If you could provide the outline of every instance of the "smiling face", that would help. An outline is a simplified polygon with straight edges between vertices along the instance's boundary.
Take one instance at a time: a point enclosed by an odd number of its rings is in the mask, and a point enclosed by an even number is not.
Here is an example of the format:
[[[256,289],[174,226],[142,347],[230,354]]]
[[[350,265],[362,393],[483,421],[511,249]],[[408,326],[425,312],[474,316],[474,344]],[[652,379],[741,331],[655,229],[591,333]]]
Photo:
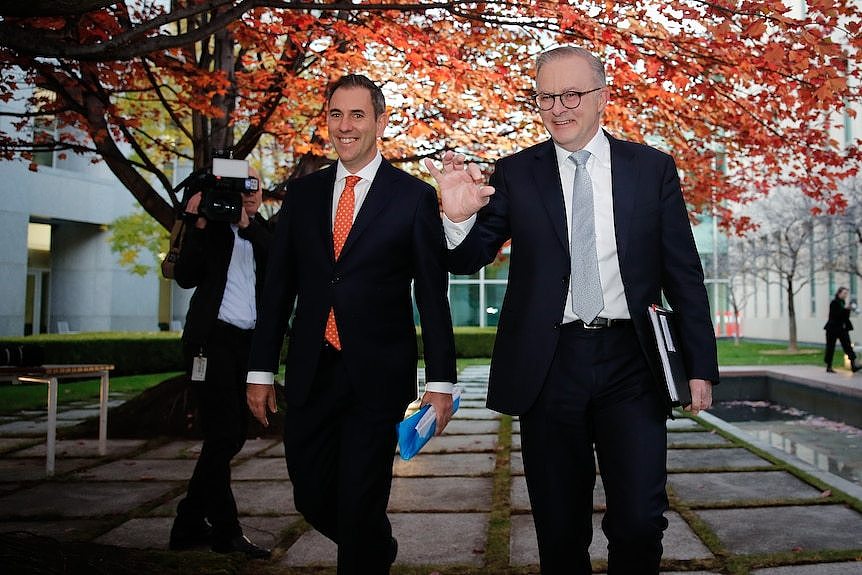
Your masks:
[[[360,87],[342,87],[335,90],[330,99],[327,120],[330,140],[344,166],[352,173],[356,173],[366,165],[375,157],[377,150],[376,140],[383,135],[388,119],[385,113],[375,118],[371,95],[368,89]]]
[[[555,98],[554,106],[549,110],[539,112],[544,125],[555,142],[567,150],[574,151],[582,149],[598,131],[604,109],[608,100],[608,92],[605,88],[582,96],[579,107],[570,109],[563,106],[559,98]],[[536,81],[536,93],[557,94],[571,90],[585,92],[603,85],[586,59],[577,55],[566,55],[545,62],[537,72]]]

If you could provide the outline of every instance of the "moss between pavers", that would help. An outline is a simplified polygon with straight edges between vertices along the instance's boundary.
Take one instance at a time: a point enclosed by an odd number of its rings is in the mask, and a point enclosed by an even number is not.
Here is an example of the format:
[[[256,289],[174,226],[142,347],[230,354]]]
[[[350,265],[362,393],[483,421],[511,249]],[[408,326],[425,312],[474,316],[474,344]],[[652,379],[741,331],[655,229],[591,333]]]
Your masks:
[[[510,551],[509,547],[511,506],[510,504],[512,417],[507,415],[501,415],[498,436],[497,457],[494,475],[494,484],[492,496],[492,510],[490,516],[485,553],[485,573],[503,572],[508,566]]]

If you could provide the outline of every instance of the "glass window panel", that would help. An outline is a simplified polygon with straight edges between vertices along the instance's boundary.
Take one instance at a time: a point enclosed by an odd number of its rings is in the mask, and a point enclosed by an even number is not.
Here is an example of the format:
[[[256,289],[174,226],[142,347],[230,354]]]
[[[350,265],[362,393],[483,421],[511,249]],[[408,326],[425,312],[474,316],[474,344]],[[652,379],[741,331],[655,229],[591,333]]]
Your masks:
[[[506,285],[498,284],[485,284],[485,302],[486,306],[484,312],[487,327],[496,327],[498,323],[506,288]]]
[[[460,326],[479,326],[479,286],[476,284],[450,284],[449,291],[449,298],[452,315],[453,325]]]

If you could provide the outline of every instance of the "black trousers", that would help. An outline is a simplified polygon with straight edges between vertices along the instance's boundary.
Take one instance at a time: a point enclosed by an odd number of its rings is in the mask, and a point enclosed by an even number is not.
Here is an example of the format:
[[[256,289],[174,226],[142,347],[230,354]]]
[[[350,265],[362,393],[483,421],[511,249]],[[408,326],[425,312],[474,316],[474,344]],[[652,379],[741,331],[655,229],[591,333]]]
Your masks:
[[[294,501],[297,509],[312,526],[338,545],[338,575],[375,575],[388,574],[392,556],[391,525],[386,512],[389,500],[396,443],[396,424],[403,416],[406,404],[398,411],[381,406],[380,398],[363,393],[360,382],[352,383],[338,352],[327,346],[322,353],[311,396],[304,405],[286,407],[284,442],[287,467],[294,489]]]
[[[242,448],[246,440],[249,416],[246,400],[247,365],[252,332],[218,321],[203,350],[207,363],[205,381],[192,383],[198,405],[198,414],[204,439],[201,452],[188,485],[187,494],[178,505],[176,522],[180,525],[196,525],[206,518],[213,526],[213,542],[218,543],[225,542],[243,533],[238,518],[237,508],[231,487],[231,460]],[[184,346],[188,366],[201,350],[199,346]]]
[[[850,360],[852,365],[856,358],[856,355],[851,343],[848,331],[843,329],[837,330],[826,329],[826,347],[824,357],[825,362],[827,366],[831,367],[833,362],[834,353],[836,344],[836,340],[840,341],[843,350]]]
[[[668,522],[663,515],[669,506],[666,491],[666,444],[665,409],[631,324],[591,331],[581,327],[563,326],[555,357],[538,400],[521,419],[522,448],[527,484],[535,522],[542,574],[586,575],[592,572],[588,550],[592,537],[593,493],[596,477],[596,457],[606,494],[607,510],[601,525],[609,541],[608,575],[646,575],[658,573],[662,550],[661,539]]]

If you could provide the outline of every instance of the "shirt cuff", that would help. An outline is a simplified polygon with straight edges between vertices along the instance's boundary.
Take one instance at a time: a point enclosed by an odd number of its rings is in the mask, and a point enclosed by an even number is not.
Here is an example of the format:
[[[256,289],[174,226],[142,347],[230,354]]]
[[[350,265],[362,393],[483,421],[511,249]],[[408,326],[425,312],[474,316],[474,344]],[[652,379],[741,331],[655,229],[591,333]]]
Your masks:
[[[476,214],[474,214],[464,221],[456,223],[451,221],[444,213],[442,217],[445,236],[447,241],[447,245],[450,250],[455,248],[461,243],[471,230],[476,220]]]
[[[274,385],[274,373],[270,372],[260,371],[249,371],[246,380],[248,384]]]
[[[450,382],[436,382],[430,381],[426,383],[425,389],[426,393],[431,392],[453,394],[454,390],[454,384]]]

